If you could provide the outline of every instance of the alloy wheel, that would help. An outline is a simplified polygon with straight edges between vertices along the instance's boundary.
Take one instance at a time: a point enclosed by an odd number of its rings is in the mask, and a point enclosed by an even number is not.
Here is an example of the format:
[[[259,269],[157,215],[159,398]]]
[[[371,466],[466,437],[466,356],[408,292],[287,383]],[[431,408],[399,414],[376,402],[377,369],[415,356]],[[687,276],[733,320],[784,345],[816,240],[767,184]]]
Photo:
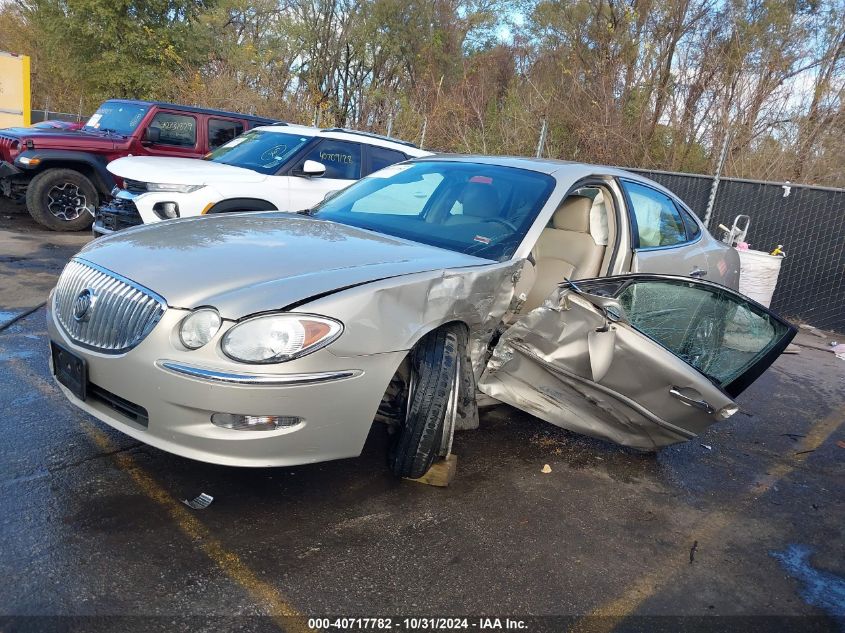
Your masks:
[[[66,182],[59,185],[55,185],[48,191],[47,196],[48,200],[47,207],[52,215],[64,221],[71,221],[75,220],[81,216],[83,212],[89,212],[87,198],[77,185],[71,182]]]

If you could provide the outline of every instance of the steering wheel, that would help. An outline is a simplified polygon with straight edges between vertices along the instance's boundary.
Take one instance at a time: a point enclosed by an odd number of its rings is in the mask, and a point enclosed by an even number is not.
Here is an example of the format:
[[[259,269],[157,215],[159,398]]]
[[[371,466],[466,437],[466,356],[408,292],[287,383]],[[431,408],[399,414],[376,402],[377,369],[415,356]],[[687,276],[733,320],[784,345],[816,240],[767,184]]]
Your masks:
[[[518,228],[508,221],[500,218],[489,218],[484,221],[487,222],[498,223],[503,225],[508,228],[515,233],[518,232]]]

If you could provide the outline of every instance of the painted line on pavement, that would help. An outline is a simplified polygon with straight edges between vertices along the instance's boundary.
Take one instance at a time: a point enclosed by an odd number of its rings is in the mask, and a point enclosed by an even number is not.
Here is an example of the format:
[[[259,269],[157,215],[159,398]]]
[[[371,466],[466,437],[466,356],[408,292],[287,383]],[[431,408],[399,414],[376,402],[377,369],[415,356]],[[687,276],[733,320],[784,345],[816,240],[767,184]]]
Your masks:
[[[725,511],[714,511],[705,516],[690,535],[689,542],[695,539],[702,545],[712,540],[724,529],[731,525],[747,507],[802,464],[810,454],[825,442],[845,421],[845,404],[834,410],[826,417],[812,426],[791,455],[783,457],[750,487],[737,503]],[[643,574],[619,596],[598,606],[584,618],[578,620],[569,631],[575,633],[610,633],[627,618],[633,615],[641,605],[669,583],[683,570],[689,568],[689,553],[685,549],[653,566],[652,571]]]
[[[79,425],[97,448],[108,455],[120,468],[130,476],[135,484],[145,495],[163,508],[170,516],[175,525],[220,569],[259,603],[264,605],[268,612],[282,630],[294,632],[309,631],[301,615],[277,588],[259,578],[242,560],[238,555],[225,547],[196,516],[157,483],[135,460],[131,454],[120,451],[118,446],[102,431],[86,420],[79,420]],[[24,380],[46,396],[61,397],[56,387],[39,376],[26,371],[23,363],[16,359],[6,364]]]

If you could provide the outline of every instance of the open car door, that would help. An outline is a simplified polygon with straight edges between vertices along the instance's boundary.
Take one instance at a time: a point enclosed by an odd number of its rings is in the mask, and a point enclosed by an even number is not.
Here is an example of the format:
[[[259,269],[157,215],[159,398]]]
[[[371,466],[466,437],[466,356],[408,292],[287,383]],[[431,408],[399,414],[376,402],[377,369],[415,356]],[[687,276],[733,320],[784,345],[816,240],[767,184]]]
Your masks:
[[[750,299],[715,283],[685,277],[645,274],[636,274],[564,283],[540,307],[528,313],[502,334],[478,386],[482,392],[563,428],[641,449],[652,449],[693,438],[715,421],[726,419],[739,409],[732,400],[770,366],[796,334],[795,328]]]

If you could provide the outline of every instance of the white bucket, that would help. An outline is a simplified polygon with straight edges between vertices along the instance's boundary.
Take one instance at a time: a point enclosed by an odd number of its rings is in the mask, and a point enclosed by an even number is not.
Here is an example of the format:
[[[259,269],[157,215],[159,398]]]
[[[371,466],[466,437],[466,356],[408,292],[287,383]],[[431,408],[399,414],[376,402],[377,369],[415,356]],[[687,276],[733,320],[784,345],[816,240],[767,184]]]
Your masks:
[[[739,289],[740,293],[749,297],[766,307],[770,306],[777,282],[783,257],[770,255],[764,252],[752,250],[738,250],[741,265],[740,270]]]

